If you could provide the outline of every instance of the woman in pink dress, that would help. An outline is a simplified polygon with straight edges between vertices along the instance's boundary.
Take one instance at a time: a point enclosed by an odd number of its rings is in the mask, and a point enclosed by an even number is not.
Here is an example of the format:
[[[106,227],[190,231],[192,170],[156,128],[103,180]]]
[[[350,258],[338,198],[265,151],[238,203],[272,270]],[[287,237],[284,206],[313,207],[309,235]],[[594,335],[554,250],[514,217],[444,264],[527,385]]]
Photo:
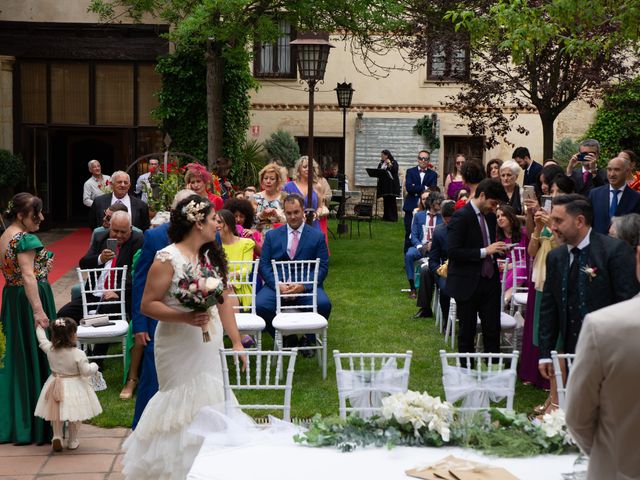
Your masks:
[[[462,189],[466,187],[464,180],[461,173],[460,168],[465,162],[465,156],[462,154],[457,154],[455,160],[453,172],[447,175],[444,186],[446,194],[448,199],[456,200],[458,192]]]

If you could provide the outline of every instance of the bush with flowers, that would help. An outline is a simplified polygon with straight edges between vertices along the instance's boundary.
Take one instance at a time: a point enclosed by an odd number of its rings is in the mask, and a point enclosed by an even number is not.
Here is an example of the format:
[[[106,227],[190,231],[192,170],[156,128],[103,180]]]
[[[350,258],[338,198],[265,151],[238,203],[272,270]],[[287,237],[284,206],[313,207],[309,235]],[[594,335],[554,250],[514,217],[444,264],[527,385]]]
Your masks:
[[[184,174],[186,167],[180,165],[177,160],[173,159],[166,165],[166,177],[165,174],[165,167],[162,161],[157,168],[150,169],[149,184],[143,186],[144,190],[147,195],[147,204],[151,210],[157,212],[170,210],[171,204],[176,193],[184,187]]]
[[[365,419],[353,414],[345,419],[334,417],[324,418],[318,415],[313,418],[307,431],[294,437],[295,442],[316,447],[336,447],[342,451],[351,451],[359,446],[364,447],[369,445],[390,447],[397,446],[456,446],[478,449],[487,454],[505,457],[522,457],[546,454],[558,454],[577,450],[567,430],[563,412],[558,410],[539,419],[530,420],[526,415],[494,409],[474,414],[460,411],[449,403],[423,393],[409,391],[392,395],[383,399],[380,415]]]

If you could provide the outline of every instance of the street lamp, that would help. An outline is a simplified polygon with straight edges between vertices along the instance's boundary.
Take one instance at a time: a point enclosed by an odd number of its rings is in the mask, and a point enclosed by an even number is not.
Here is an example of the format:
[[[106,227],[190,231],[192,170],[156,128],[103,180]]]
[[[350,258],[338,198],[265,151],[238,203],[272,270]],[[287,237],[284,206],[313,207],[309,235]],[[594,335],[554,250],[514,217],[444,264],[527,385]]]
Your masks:
[[[330,50],[333,46],[328,43],[328,34],[323,32],[302,32],[297,35],[297,39],[291,42],[291,45],[296,46],[297,54],[297,62],[301,80],[306,82],[308,86],[309,98],[308,154],[308,193],[306,215],[307,213],[307,223],[312,223],[314,211],[312,207],[313,179],[314,137],[314,95],[317,83],[323,80]]]
[[[345,174],[346,162],[346,111],[350,108],[354,90],[351,85],[352,84],[344,82],[345,83],[338,83],[335,90],[337,95],[338,105],[343,111],[343,128],[342,133],[343,145],[339,168],[340,174],[338,175],[341,192],[340,204],[338,214],[340,221],[338,228],[338,234],[346,233],[347,229],[344,219],[346,196],[346,178]]]

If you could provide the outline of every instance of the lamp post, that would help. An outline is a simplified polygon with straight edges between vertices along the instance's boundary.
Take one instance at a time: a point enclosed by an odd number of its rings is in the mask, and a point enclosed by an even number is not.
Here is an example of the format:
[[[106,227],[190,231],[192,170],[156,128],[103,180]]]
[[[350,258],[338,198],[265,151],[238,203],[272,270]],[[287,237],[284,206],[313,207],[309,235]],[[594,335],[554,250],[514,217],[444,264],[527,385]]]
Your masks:
[[[338,232],[339,234],[347,232],[347,227],[344,221],[344,217],[346,198],[346,178],[345,174],[346,162],[346,111],[350,108],[354,90],[351,85],[352,84],[344,82],[345,83],[338,83],[335,90],[337,95],[338,104],[343,112],[343,126],[342,133],[343,145],[339,168],[341,173],[338,175],[341,194],[338,215],[340,222],[338,226]]]
[[[297,62],[301,80],[306,82],[308,86],[309,98],[308,150],[308,191],[306,215],[308,224],[312,223],[314,215],[314,210],[312,206],[313,180],[314,136],[314,95],[317,83],[323,80],[330,48],[334,47],[328,43],[328,34],[321,32],[304,32],[297,35],[297,39],[291,42],[291,45],[295,46],[297,51]]]

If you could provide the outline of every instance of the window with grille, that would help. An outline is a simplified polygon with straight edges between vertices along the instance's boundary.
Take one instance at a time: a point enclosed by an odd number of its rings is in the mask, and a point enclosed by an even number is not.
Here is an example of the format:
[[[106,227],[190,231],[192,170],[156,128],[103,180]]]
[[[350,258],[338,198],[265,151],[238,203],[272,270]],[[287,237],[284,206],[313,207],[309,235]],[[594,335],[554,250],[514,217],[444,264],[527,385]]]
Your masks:
[[[279,21],[280,36],[275,43],[256,43],[254,49],[254,76],[261,78],[297,78],[295,59],[295,47],[292,47],[290,43],[295,37],[295,32],[288,21],[284,20]]]
[[[430,44],[427,59],[427,80],[440,80],[463,81],[469,79],[470,69],[470,61],[469,44],[467,38],[459,38],[451,39],[450,37],[445,39],[434,39]]]

